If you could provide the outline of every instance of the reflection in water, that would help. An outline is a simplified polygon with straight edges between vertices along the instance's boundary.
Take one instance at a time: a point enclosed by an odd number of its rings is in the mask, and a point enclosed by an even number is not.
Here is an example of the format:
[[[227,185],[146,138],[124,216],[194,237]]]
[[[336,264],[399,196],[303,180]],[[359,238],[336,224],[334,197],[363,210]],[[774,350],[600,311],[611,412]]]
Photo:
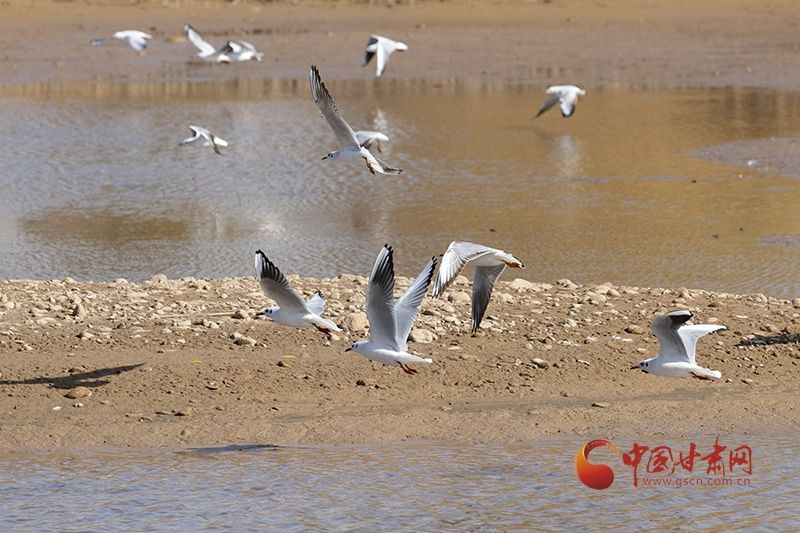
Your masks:
[[[442,252],[452,238],[468,239],[511,250],[529,265],[525,275],[544,282],[566,277],[577,281],[691,287],[794,296],[798,249],[763,245],[764,236],[800,234],[800,182],[753,169],[734,168],[693,157],[696,149],[740,139],[790,135],[800,129],[800,95],[738,89],[667,91],[593,89],[580,110],[567,121],[556,115],[533,119],[542,89],[520,83],[390,79],[329,82],[349,123],[388,134],[391,161],[406,170],[400,177],[371,177],[359,163],[320,161],[336,140],[310,100],[306,80],[236,80],[210,83],[48,84],[0,88],[0,114],[7,144],[0,179],[0,277],[145,279],[160,271],[172,276],[251,275],[251,254],[258,247],[270,252],[287,272],[314,275],[368,272],[376,249],[389,240],[402,255],[401,274],[411,273],[418,259]],[[224,156],[177,146],[190,122],[202,124],[232,143]]]
[[[160,450],[97,452],[13,453],[0,456],[0,527],[4,530],[229,530],[289,531],[312,530],[428,531],[443,530],[473,531],[548,530],[597,530],[597,510],[601,508],[604,529],[635,527],[660,530],[729,529],[733,515],[738,529],[764,528],[779,531],[796,529],[796,503],[800,490],[791,453],[793,438],[746,437],[738,439],[753,448],[754,468],[750,486],[632,488],[631,471],[609,452],[594,452],[593,459],[610,464],[617,478],[610,488],[597,492],[577,482],[571,459],[586,439],[557,439],[508,446],[405,443],[383,445],[294,448],[248,445],[172,452]],[[665,443],[678,449],[686,446],[686,441]]]

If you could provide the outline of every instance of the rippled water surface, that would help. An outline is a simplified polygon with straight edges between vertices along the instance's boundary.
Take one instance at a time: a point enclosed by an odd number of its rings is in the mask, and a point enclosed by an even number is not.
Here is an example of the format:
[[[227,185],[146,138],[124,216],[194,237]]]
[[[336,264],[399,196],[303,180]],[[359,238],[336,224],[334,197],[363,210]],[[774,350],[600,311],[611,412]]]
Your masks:
[[[575,477],[571,460],[585,439],[555,439],[511,446],[410,443],[387,445],[298,448],[238,447],[171,451],[45,452],[0,454],[0,529],[5,531],[168,530],[254,530],[287,531],[312,530],[423,531],[437,530],[482,531],[576,530],[619,529],[699,530],[796,530],[800,522],[798,469],[795,460],[796,440],[743,436],[720,438],[720,444],[749,445],[753,450],[754,463],[750,486],[633,488],[631,473],[613,454],[603,450],[592,452],[591,461],[610,464],[617,476],[613,486],[600,492],[581,485]],[[711,447],[713,436],[694,439],[702,452]],[[676,442],[650,442],[686,450],[688,440]]]
[[[336,142],[313,105],[305,81],[9,86],[0,91],[0,121],[4,135],[0,175],[0,278],[146,279],[161,272],[174,276],[252,275],[252,251],[262,247],[285,271],[307,275],[366,274],[378,247],[387,241],[396,246],[399,272],[409,275],[428,256],[442,252],[452,238],[470,239],[510,250],[525,261],[527,278],[548,281],[566,277],[579,281],[692,287],[796,296],[799,247],[774,244],[797,241],[800,229],[800,181],[745,163],[760,156],[745,149],[727,158],[740,166],[703,159],[703,149],[738,140],[795,135],[800,128],[800,96],[788,93],[726,89],[673,91],[591,88],[573,117],[564,121],[555,110],[534,121],[533,116],[542,99],[540,87],[448,81],[331,81],[330,88],[346,118],[357,128],[382,130],[392,138],[385,160],[406,170],[401,177],[372,177],[361,164],[320,160]],[[202,124],[232,143],[223,157],[203,147],[178,147],[190,123]]]

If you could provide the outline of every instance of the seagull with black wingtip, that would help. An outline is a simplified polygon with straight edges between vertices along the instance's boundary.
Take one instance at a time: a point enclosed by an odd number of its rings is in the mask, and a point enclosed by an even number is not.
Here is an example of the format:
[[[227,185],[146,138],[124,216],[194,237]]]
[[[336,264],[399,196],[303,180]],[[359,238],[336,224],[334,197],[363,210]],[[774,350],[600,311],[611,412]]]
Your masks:
[[[579,96],[586,96],[586,91],[574,85],[559,85],[549,87],[546,91],[548,97],[542,105],[535,118],[537,118],[557,104],[559,104],[562,116],[565,118],[572,116],[576,108]]]
[[[373,361],[387,365],[398,365],[408,375],[416,374],[417,370],[410,367],[411,363],[432,363],[431,358],[422,358],[408,352],[407,340],[432,278],[436,263],[435,257],[430,259],[417,277],[399,299],[394,300],[395,279],[392,248],[386,244],[381,250],[376,259],[370,277],[366,298],[366,307],[370,330],[369,340],[356,341],[345,351],[354,351]]]
[[[394,175],[400,174],[402,169],[393,168],[374,156],[368,149],[361,145],[359,140],[353,130],[342,117],[324,83],[316,66],[311,65],[309,76],[312,97],[319,110],[320,114],[328,123],[334,132],[342,147],[329,153],[321,159],[363,160],[371,174],[376,173]]]
[[[696,362],[696,345],[699,338],[713,332],[726,329],[723,325],[702,324],[692,325],[686,324],[694,315],[688,310],[679,310],[655,317],[651,329],[659,341],[660,349],[658,356],[643,361],[632,367],[632,369],[639,369],[646,373],[666,377],[693,377],[706,380],[721,378],[721,372],[699,366]]]
[[[313,326],[321,332],[326,334],[342,331],[339,327],[331,321],[320,316],[324,310],[324,298],[321,292],[317,291],[308,301],[304,301],[291,285],[281,271],[266,256],[261,250],[256,250],[255,255],[255,264],[256,274],[263,292],[278,303],[278,306],[270,307],[263,310],[257,314],[270,318],[279,324],[303,329]]]
[[[448,247],[442,258],[433,293],[434,298],[441,296],[444,291],[455,279],[458,274],[471,262],[475,267],[471,312],[471,329],[473,333],[477,330],[481,323],[489,303],[494,286],[497,280],[507,267],[514,268],[524,268],[523,262],[505,251],[469,242],[459,241],[453,241]]]

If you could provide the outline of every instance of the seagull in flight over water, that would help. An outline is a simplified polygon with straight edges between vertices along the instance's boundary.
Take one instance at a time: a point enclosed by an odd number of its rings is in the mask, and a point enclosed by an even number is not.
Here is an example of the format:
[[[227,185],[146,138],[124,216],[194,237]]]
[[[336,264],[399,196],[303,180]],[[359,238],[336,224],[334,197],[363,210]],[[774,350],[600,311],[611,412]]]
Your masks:
[[[371,153],[369,149],[362,146],[352,129],[343,118],[337,108],[335,103],[320,76],[318,69],[312,65],[310,69],[310,84],[312,96],[322,117],[326,120],[333,130],[341,145],[340,149],[329,152],[323,159],[339,159],[350,160],[363,159],[372,175],[376,173],[395,175],[400,174],[403,170],[390,167]]]
[[[376,56],[376,78],[380,78],[383,74],[386,68],[389,58],[395,51],[399,51],[403,52],[408,50],[408,46],[404,43],[396,41],[377,35],[371,35],[365,49],[365,57],[363,66],[368,65],[372,58]]]
[[[473,334],[479,327],[488,305],[495,283],[507,266],[511,268],[524,268],[523,262],[506,252],[478,244],[461,241],[453,241],[448,247],[442,258],[433,293],[434,298],[441,296],[444,290],[449,286],[468,263],[473,263],[475,267],[471,312],[471,330]]]
[[[152,35],[138,30],[124,30],[122,31],[118,31],[112,34],[113,39],[121,40],[126,42],[136,51],[141,53],[145,51],[149,40],[152,39]],[[89,42],[93,46],[98,46],[107,44],[107,39],[94,39]]]
[[[578,100],[579,96],[584,96],[586,91],[574,85],[559,85],[550,87],[545,91],[549,96],[542,105],[537,114],[536,119],[558,103],[563,117],[568,118],[574,113]]]
[[[214,61],[220,63],[240,62],[244,61],[253,60],[261,62],[263,58],[263,54],[257,51],[254,45],[248,42],[239,40],[230,40],[221,48],[217,49],[204,38],[200,32],[188,24],[184,24],[184,30],[188,39],[199,51],[195,56],[205,61]]]
[[[715,331],[727,329],[722,325],[710,325],[706,324],[692,325],[685,324],[694,316],[689,310],[680,310],[658,316],[654,319],[651,328],[659,341],[660,349],[659,356],[642,361],[631,369],[639,369],[646,373],[667,377],[693,377],[706,380],[721,378],[721,372],[699,366],[696,362],[696,344],[699,338]]]
[[[208,129],[199,126],[191,125],[189,127],[193,134],[193,136],[185,139],[180,143],[182,145],[193,144],[202,139],[204,146],[211,146],[216,154],[223,155],[219,147],[228,147],[229,143],[223,139],[218,137],[210,132]]]
[[[421,358],[408,352],[407,340],[432,278],[436,263],[435,258],[431,258],[414,281],[395,303],[394,296],[395,279],[392,248],[385,244],[377,257],[371,273],[366,299],[366,307],[370,329],[370,339],[355,342],[345,351],[354,351],[373,361],[387,365],[399,365],[405,373],[412,375],[418,372],[410,367],[410,363],[432,363],[431,358]]]
[[[255,262],[256,276],[264,293],[280,305],[264,309],[259,314],[270,318],[279,324],[299,328],[314,327],[323,333],[328,334],[342,331],[339,327],[331,321],[320,316],[324,310],[324,298],[321,292],[317,291],[308,301],[304,301],[297,292],[293,289],[284,275],[265,255],[261,250],[256,250],[255,255]]]

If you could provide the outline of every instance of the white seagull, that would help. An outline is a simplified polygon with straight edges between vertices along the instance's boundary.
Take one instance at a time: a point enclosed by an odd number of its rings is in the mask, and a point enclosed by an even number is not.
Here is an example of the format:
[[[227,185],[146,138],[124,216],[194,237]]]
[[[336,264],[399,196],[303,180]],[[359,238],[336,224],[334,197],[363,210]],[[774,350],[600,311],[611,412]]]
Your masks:
[[[218,50],[204,39],[200,32],[188,24],[184,24],[184,30],[188,39],[199,51],[195,56],[205,61],[214,61],[222,63],[227,63],[231,61],[231,58],[225,54],[226,46]]]
[[[112,38],[115,39],[125,41],[137,52],[142,52],[147,48],[148,40],[152,39],[152,35],[138,30],[125,30],[123,31],[118,31],[112,34]],[[94,39],[90,41],[90,45],[97,46],[102,45],[107,43],[107,39]]]
[[[333,331],[340,332],[340,328],[331,321],[320,316],[324,309],[324,298],[319,290],[307,301],[304,301],[301,297],[290,285],[288,281],[278,268],[268,259],[262,251],[258,250],[255,254],[255,264],[256,274],[263,292],[277,302],[279,306],[267,308],[258,313],[274,320],[278,324],[300,328],[314,327],[325,334],[329,334]]]
[[[559,85],[550,87],[545,91],[549,96],[542,105],[536,116],[537,118],[558,103],[563,117],[568,119],[574,112],[579,96],[584,96],[586,91],[574,85]]]
[[[182,145],[193,144],[202,139],[204,141],[202,146],[211,146],[216,154],[223,155],[219,147],[228,147],[229,143],[223,139],[211,133],[208,129],[199,126],[192,125],[188,126],[193,133],[193,136],[185,139],[179,143]]]
[[[383,133],[375,131],[361,130],[355,132],[356,137],[359,145],[365,148],[371,152],[374,147],[379,153],[383,151],[382,147],[382,143],[388,143],[390,139]]]
[[[195,56],[206,61],[214,61],[220,63],[240,62],[253,60],[261,62],[263,58],[263,53],[257,51],[254,45],[246,41],[240,40],[230,40],[221,48],[217,49],[211,44],[194,28],[186,23],[184,30],[189,40],[199,51]]]
[[[380,78],[383,74],[386,68],[390,55],[396,51],[408,51],[408,46],[404,43],[396,41],[377,35],[371,35],[365,49],[365,57],[363,66],[366,66],[376,55],[376,78]]]
[[[263,60],[263,53],[257,51],[254,45],[246,41],[238,40],[234,41],[228,41],[222,50],[222,54],[230,59],[230,60],[239,62],[253,60],[260,62]]]
[[[511,268],[524,268],[524,263],[507,252],[477,244],[461,241],[452,241],[443,256],[433,292],[434,298],[439,297],[468,263],[473,263],[475,267],[473,286],[471,317],[471,331],[475,332],[479,327],[488,305],[495,283],[507,266]]]
[[[312,65],[310,69],[310,84],[312,96],[322,117],[326,120],[333,130],[341,145],[340,149],[329,152],[323,159],[339,159],[352,160],[363,159],[372,175],[376,173],[396,175],[401,173],[402,169],[393,168],[377,158],[366,148],[360,145],[359,141],[352,129],[342,117],[325,85],[321,79],[318,69]]]
[[[705,368],[696,364],[696,344],[699,338],[714,331],[726,329],[725,326],[704,324],[694,325],[685,325],[694,315],[688,310],[680,310],[658,316],[654,319],[651,328],[659,341],[660,347],[659,355],[641,362],[632,368],[641,370],[646,373],[668,377],[695,377],[701,379],[721,379],[721,372]]]
[[[393,262],[393,252],[391,247],[386,244],[377,257],[371,274],[366,299],[366,307],[370,328],[370,340],[354,342],[346,351],[354,351],[373,361],[387,365],[398,365],[409,375],[416,374],[416,370],[407,366],[412,363],[432,363],[431,358],[421,358],[408,352],[407,341],[408,337],[432,278],[436,263],[435,258],[431,258],[414,281],[398,300],[394,301],[394,292],[395,280]]]

